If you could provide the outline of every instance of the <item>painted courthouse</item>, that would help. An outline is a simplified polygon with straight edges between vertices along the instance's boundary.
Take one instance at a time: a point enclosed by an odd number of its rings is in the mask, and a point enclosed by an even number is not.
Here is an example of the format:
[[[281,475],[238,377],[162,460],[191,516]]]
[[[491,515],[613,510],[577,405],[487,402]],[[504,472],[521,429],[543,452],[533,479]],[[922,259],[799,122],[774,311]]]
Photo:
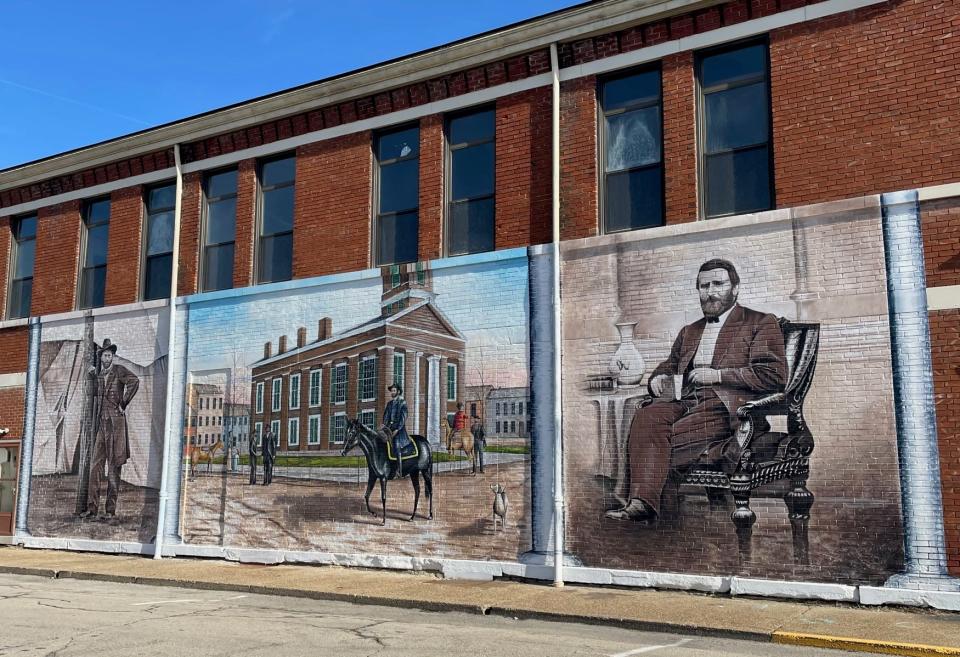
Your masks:
[[[960,3],[911,0],[605,0],[570,8],[420,53],[0,172],[0,346],[0,427],[0,531],[11,544],[76,549],[269,561],[287,560],[440,570],[449,576],[554,578],[554,555],[563,550],[564,580],[762,594],[802,594],[874,604],[905,602],[960,609],[960,484],[960,408],[957,367],[960,321],[960,95]],[[356,424],[379,425],[391,382],[402,386],[408,432],[426,436],[433,452],[433,518],[409,516],[414,493],[405,481],[388,482],[385,525],[371,521],[364,505],[364,456],[340,454]],[[487,434],[484,473],[473,473],[466,455],[446,447],[441,423],[460,405],[477,415]],[[256,444],[270,426],[282,453],[269,486],[250,485],[250,459],[224,453],[220,437],[243,434]],[[504,486],[510,502],[506,526],[496,530],[489,516],[494,484]],[[725,311],[713,314],[702,276],[717,276]],[[209,467],[191,468],[199,449]]]

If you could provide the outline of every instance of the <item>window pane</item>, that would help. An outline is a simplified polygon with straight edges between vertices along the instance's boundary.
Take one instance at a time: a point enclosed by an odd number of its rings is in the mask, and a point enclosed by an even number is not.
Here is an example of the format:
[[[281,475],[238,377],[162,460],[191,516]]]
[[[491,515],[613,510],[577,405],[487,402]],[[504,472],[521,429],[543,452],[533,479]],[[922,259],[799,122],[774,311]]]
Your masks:
[[[292,230],[293,226],[294,186],[290,186],[263,193],[263,220],[262,235],[269,235]]]
[[[215,198],[236,193],[237,185],[237,170],[226,171],[210,175],[207,180],[207,198]]]
[[[608,111],[643,101],[653,101],[659,99],[661,91],[660,71],[648,71],[639,74],[607,81],[603,86],[603,110]]]
[[[706,159],[707,191],[707,214],[711,216],[742,213],[769,209],[771,204],[769,184],[769,163],[767,146],[733,153],[710,156]]]
[[[87,223],[90,224],[108,221],[110,216],[110,199],[106,198],[92,202],[87,205]]]
[[[708,87],[721,83],[727,83],[757,75],[763,75],[766,71],[766,46],[762,44],[756,44],[739,49],[715,54],[704,57],[701,64],[701,83],[702,87]]]
[[[414,156],[419,153],[419,130],[416,126],[403,131],[380,135],[378,142],[378,160],[383,161],[397,158]]]
[[[766,82],[759,83],[708,94],[704,97],[706,126],[706,153],[712,153],[718,151],[765,143],[769,136]]]
[[[419,159],[413,159],[395,163],[382,167],[380,171],[380,205],[379,209],[380,213],[392,212],[417,208],[419,204]]]
[[[162,212],[157,214],[153,214],[149,216],[147,254],[148,256],[172,252],[173,242],[173,212]]]
[[[209,205],[206,224],[206,244],[216,244],[234,241],[235,235],[236,198],[229,198]]]
[[[107,261],[107,246],[109,225],[105,224],[92,227],[89,229],[87,234],[85,266],[90,267],[105,265]]]
[[[661,167],[653,167],[636,171],[610,174],[606,179],[606,191],[605,208],[607,232],[636,229],[662,225],[663,221],[662,201],[663,197]]]
[[[450,241],[449,248],[452,255],[490,251],[494,249],[494,199],[484,199],[465,203],[451,204]]]
[[[13,282],[11,289],[10,314],[11,318],[20,318],[29,316],[30,312],[32,295],[32,278],[28,278],[23,280]]]
[[[147,260],[145,272],[144,299],[149,300],[164,298],[168,297],[170,293],[171,280],[172,254],[164,254],[166,255],[149,256]]]
[[[173,209],[175,204],[175,185],[169,185],[162,187],[153,189],[149,191],[148,202],[148,211],[153,212],[160,210]]]
[[[100,266],[86,269],[82,272],[80,302],[80,308],[91,308],[103,306],[105,286],[106,270],[106,266]]]
[[[36,237],[36,226],[37,216],[22,217],[16,221],[14,235],[15,233],[15,239],[20,240]]]
[[[418,242],[418,212],[411,212],[402,214],[381,217],[379,221],[379,232],[378,257],[380,265],[395,263],[413,262],[417,260]]]
[[[204,264],[204,291],[229,289],[233,287],[232,278],[233,270],[234,248],[233,242],[217,246],[207,247]]]
[[[494,193],[494,169],[495,147],[494,143],[487,143],[452,152],[452,200],[471,198]]]
[[[262,186],[267,187],[294,181],[295,171],[295,158],[291,157],[285,159],[266,162],[262,165],[261,174],[261,182]]]
[[[657,163],[661,158],[661,125],[659,104],[650,107],[625,113],[607,118],[606,148],[607,154],[607,171],[615,171]]]
[[[449,141],[451,145],[478,141],[493,138],[495,130],[494,110],[485,111],[456,117],[449,121]]]
[[[36,241],[32,239],[27,241],[19,242],[16,246],[16,262],[14,278],[19,279],[30,277],[33,275]]]
[[[261,283],[290,280],[292,273],[292,233],[288,233],[272,237],[261,238],[260,274],[259,279]]]

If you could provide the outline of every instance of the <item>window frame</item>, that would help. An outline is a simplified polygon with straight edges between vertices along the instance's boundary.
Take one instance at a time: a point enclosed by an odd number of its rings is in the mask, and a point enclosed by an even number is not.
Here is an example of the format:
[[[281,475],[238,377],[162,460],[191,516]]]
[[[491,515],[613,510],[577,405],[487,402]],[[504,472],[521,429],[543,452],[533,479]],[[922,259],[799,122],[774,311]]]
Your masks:
[[[372,408],[361,409],[358,413],[358,420],[365,426],[372,429],[376,430],[376,410]],[[372,418],[371,424],[364,423],[364,416],[368,416]]]
[[[106,299],[106,286],[104,282],[104,298],[102,303],[88,306],[82,305],[84,287],[85,273],[88,269],[92,270],[102,267],[104,271],[104,280],[106,280],[106,271],[109,264],[109,249],[110,227],[112,216],[112,198],[110,194],[84,199],[81,209],[81,230],[79,268],[76,290],[75,309],[84,310],[104,307]],[[105,224],[107,228],[107,262],[103,265],[97,265],[88,268],[85,263],[88,255],[89,239],[89,232],[92,227],[97,227]],[[106,202],[110,210],[106,221],[99,222],[91,226],[88,222],[90,207],[101,202]]]
[[[36,268],[36,248],[37,232],[39,225],[39,213],[34,212],[15,216],[10,219],[10,250],[8,262],[8,271],[7,292],[5,314],[5,319],[22,319],[30,316],[32,303],[33,282]],[[25,315],[13,313],[13,304],[14,296],[13,291],[16,283],[21,283],[29,279],[31,288],[30,301],[27,305],[27,311]],[[16,278],[21,246],[26,241],[34,242],[34,260],[29,277]],[[34,219],[34,235],[27,240],[22,239],[18,237],[23,220]]]
[[[704,220],[721,218],[771,210],[777,208],[776,197],[775,165],[773,130],[773,103],[771,81],[770,45],[768,35],[723,44],[694,52],[694,81],[696,89],[696,135],[698,194],[698,219]],[[760,143],[707,154],[705,149],[706,139],[706,123],[705,100],[707,93],[701,85],[703,60],[708,57],[750,47],[755,45],[763,45],[765,55],[765,86],[767,101],[767,167],[770,204],[768,208],[712,215],[707,212],[708,191],[709,183],[706,173],[707,157],[760,148]],[[752,78],[745,80],[738,80],[735,84],[718,85],[724,88],[709,88],[713,91],[718,91],[756,84],[760,79]]]
[[[291,373],[288,378],[288,392],[287,397],[289,410],[298,410],[300,407],[300,399],[302,392],[300,384],[301,382],[301,373],[297,372],[298,373]]]
[[[335,413],[331,414],[330,421],[330,427],[329,444],[334,445],[341,445],[345,443],[346,425],[346,412],[340,411]],[[338,441],[337,434],[338,429],[336,425],[341,418],[343,419],[343,435]]]
[[[322,415],[319,413],[308,415],[308,428],[307,445],[319,445],[321,441],[322,427]],[[316,431],[315,438],[310,432],[315,425]]]
[[[308,392],[308,408],[319,408],[322,404],[322,386],[323,372],[322,368],[318,368],[309,370],[309,378],[308,383],[309,387]],[[315,403],[313,395],[315,376],[316,378],[316,389],[317,393]]]
[[[283,386],[282,376],[278,376],[273,378],[271,382],[271,412],[278,412],[282,409]]]
[[[629,232],[633,230],[642,230],[666,225],[666,160],[664,132],[663,79],[662,62],[656,61],[600,77],[597,81],[596,94],[597,111],[598,185],[599,234],[603,235]],[[655,105],[659,105],[660,137],[660,158],[658,163],[632,167],[612,172],[620,174],[660,167],[661,197],[661,210],[660,225],[654,226],[608,230],[608,208],[607,198],[608,186],[607,179],[610,174],[606,171],[607,141],[606,117],[648,108]],[[625,107],[620,107],[610,112],[605,111],[603,106],[604,86],[608,83],[650,72],[658,72],[660,82],[659,93],[655,101],[639,101]]]
[[[447,386],[446,395],[446,401],[451,402],[456,402],[458,398],[457,393],[457,384],[458,368],[456,363],[447,363],[447,373],[446,371],[447,378],[446,382]],[[453,396],[450,395],[452,388]],[[451,371],[453,372],[453,376],[451,378]]]
[[[281,422],[279,418],[275,419],[272,419],[270,423],[270,428],[273,433],[274,437],[274,441],[275,445],[279,448],[281,440],[280,434],[281,428]]]
[[[443,214],[442,227],[443,235],[442,244],[443,254],[448,257],[478,253],[485,251],[470,251],[463,253],[454,253],[451,244],[452,206],[456,203],[468,203],[489,198],[493,200],[493,247],[490,251],[495,251],[497,247],[496,233],[497,221],[496,205],[497,187],[496,110],[496,104],[485,104],[457,110],[444,115],[443,132],[444,156],[443,164],[445,174],[443,178]],[[479,145],[492,142],[494,151],[493,172],[493,189],[492,194],[457,200],[452,199],[454,173],[452,164],[454,151]],[[487,112],[492,112],[494,119],[493,136],[489,139],[452,145],[450,139],[450,129],[452,121],[465,116]]]
[[[262,446],[263,428],[263,422],[254,422],[254,433],[251,439],[255,440],[255,445],[258,447]]]
[[[378,358],[376,354],[363,356],[358,360],[357,377],[358,401],[363,402],[370,402],[375,401],[377,397],[378,373]],[[364,369],[371,361],[373,361],[372,374],[364,378]],[[371,396],[364,396],[364,392],[369,392]]]
[[[300,420],[299,416],[288,418],[287,427],[287,443],[288,447],[300,447],[300,432],[299,430]],[[296,427],[296,432],[292,431],[294,427]],[[291,438],[295,436],[295,441]]]
[[[375,132],[371,141],[373,161],[372,202],[372,234],[371,239],[372,265],[376,267],[395,266],[417,262],[419,254],[420,184],[419,175],[421,151],[420,147],[421,133],[419,120],[389,127]],[[398,210],[385,213],[381,213],[381,167],[412,160],[416,158],[418,172],[417,203],[415,207]],[[387,216],[397,216],[416,212],[417,218],[417,257],[410,261],[390,262],[383,261],[380,251],[380,226],[381,218]],[[379,147],[381,138],[397,133],[407,131],[416,128],[418,145],[416,155],[412,156],[394,158],[384,162],[379,159]]]
[[[237,173],[235,186],[233,194],[216,197],[214,202],[220,202],[232,198],[238,201],[239,181],[239,166],[232,166],[204,172],[202,183],[202,194],[203,198],[200,227],[200,251],[197,271],[199,288],[200,292],[208,292],[223,289],[232,289],[236,286],[232,282],[234,270],[236,251],[236,202],[234,216],[234,240],[230,242],[224,242],[213,244],[207,242],[207,232],[209,217],[209,207],[211,202],[208,192],[209,179],[215,176],[233,171]],[[206,287],[206,257],[207,249],[211,247],[221,247],[229,244],[234,244],[234,262],[231,262],[231,288],[213,288]]]
[[[255,413],[262,414],[264,411],[264,397],[265,393],[263,380],[256,383],[255,402]]]
[[[348,393],[348,367],[347,363],[336,363],[330,369],[331,374],[330,399],[330,403],[334,405],[339,405],[346,404]],[[337,395],[338,386],[343,386],[343,398],[338,400]],[[340,381],[339,371],[343,370],[343,380]]]
[[[392,383],[399,385],[402,389],[403,387],[406,360],[404,352],[394,352],[393,357],[393,376]],[[400,363],[399,376],[398,375],[398,370],[397,366],[398,362]]]
[[[280,233],[274,233],[268,236],[263,235],[264,222],[263,211],[265,193],[290,186],[294,188],[294,198],[295,194],[297,175],[297,160],[296,151],[287,151],[257,160],[256,167],[256,210],[254,252],[254,268],[253,277],[254,285],[258,285],[282,282],[293,279],[293,243],[295,228],[294,224],[296,215],[295,197],[292,209],[291,230]],[[274,238],[287,234],[291,235],[291,278],[267,281],[261,279],[262,271],[263,241],[265,237]],[[262,181],[264,165],[286,159],[294,160],[294,174],[292,180],[288,183],[270,186],[268,190],[264,188]]]
[[[176,180],[156,183],[144,188],[141,198],[141,204],[143,221],[142,230],[140,260],[140,284],[139,297],[141,301],[166,299],[170,298],[170,289],[165,295],[148,299],[146,295],[148,286],[147,287],[148,259],[170,255],[171,263],[171,287],[172,283],[173,253],[176,246],[173,242],[173,235],[171,235],[171,251],[150,256],[148,252],[149,244],[150,219],[152,214],[158,214],[169,211],[172,215],[172,226],[175,234],[176,210]],[[172,187],[174,191],[174,205],[167,209],[160,209],[151,214],[149,202],[150,193],[155,190],[161,189],[167,187]]]

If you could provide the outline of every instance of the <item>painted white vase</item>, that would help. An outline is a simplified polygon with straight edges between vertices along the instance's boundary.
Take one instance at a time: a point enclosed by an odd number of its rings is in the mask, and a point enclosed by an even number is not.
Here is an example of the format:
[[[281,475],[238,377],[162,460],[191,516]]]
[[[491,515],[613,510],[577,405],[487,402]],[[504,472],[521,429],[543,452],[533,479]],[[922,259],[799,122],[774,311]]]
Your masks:
[[[609,365],[610,374],[617,380],[618,385],[627,387],[639,385],[645,371],[645,363],[634,343],[634,330],[637,322],[623,322],[615,324],[620,334],[620,344],[611,359]]]

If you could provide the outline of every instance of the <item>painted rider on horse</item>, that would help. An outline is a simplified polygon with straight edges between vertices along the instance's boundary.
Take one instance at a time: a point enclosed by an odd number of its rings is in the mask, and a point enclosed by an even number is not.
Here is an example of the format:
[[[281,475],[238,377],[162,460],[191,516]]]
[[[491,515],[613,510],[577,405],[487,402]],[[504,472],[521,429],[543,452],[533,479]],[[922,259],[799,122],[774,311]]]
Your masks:
[[[405,427],[407,413],[407,407],[402,394],[402,387],[396,383],[392,383],[387,389],[391,398],[384,409],[383,420],[381,430],[392,443],[394,456],[396,460],[395,477],[399,477],[402,473],[401,462],[402,450],[412,443]]]

